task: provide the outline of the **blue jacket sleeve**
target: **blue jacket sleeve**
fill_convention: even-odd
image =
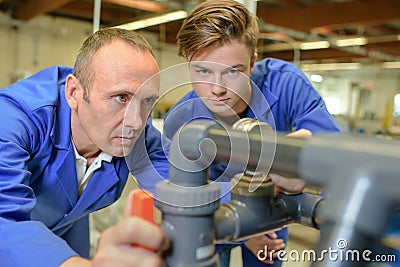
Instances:
[[[328,111],[322,98],[302,71],[296,66],[288,62],[272,58],[268,58],[257,62],[251,75],[251,78],[260,89],[267,95],[272,95],[277,100],[273,103],[269,103],[275,122],[276,131],[286,132],[290,132],[304,128],[310,130],[314,134],[320,132],[339,132],[340,130],[331,114]]]
[[[276,86],[285,86],[292,89],[283,92],[281,97],[287,99],[286,113],[289,118],[293,130],[306,129],[310,130],[314,134],[320,132],[338,132],[339,129],[334,119],[327,109],[325,103],[322,98],[304,75],[292,75],[292,77],[278,81]],[[282,76],[286,76],[290,74],[288,73]],[[283,82],[283,85],[278,84]]]
[[[2,95],[0,99],[0,211],[0,266],[28,267],[45,266],[57,266],[69,257],[78,255],[68,245],[65,241],[56,235],[41,222],[31,220],[31,214],[36,202],[36,195],[30,186],[32,174],[28,166],[31,159],[38,147],[43,136],[41,132],[45,125],[30,114],[26,114],[23,109],[6,96]]]

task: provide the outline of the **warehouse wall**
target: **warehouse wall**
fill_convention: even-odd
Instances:
[[[388,113],[388,109],[393,102],[394,95],[400,92],[400,70],[396,70],[386,71],[378,68],[366,71],[350,71],[338,73],[328,72],[322,73],[324,80],[320,83],[312,83],[319,92],[326,102],[329,110],[339,118],[345,117],[350,120],[348,127],[352,127],[354,131],[364,132],[369,134],[377,131],[383,128],[384,120],[393,120]],[[339,100],[339,105],[332,108],[329,104],[332,99],[336,104]],[[395,125],[395,131],[399,131],[399,125]],[[308,72],[308,76],[314,73]],[[339,111],[338,115],[335,111]]]
[[[10,21],[3,13],[0,17],[0,59],[0,88],[4,87],[20,78],[34,73],[46,67],[57,64],[64,65],[72,65],[77,51],[79,48],[80,44],[91,30],[91,25],[87,23],[83,23],[71,20],[48,17],[41,17],[34,19],[28,23]]]

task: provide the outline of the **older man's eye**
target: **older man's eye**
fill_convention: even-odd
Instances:
[[[127,103],[128,101],[128,96],[126,95],[117,95],[116,97],[115,95],[115,100],[116,98],[117,102],[122,103]]]
[[[201,69],[197,70],[197,73],[201,75],[206,75],[210,73],[210,71],[206,69]]]

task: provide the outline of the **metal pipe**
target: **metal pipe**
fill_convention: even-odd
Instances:
[[[99,30],[100,26],[101,7],[101,0],[94,0],[94,4],[93,19],[93,33],[97,32]]]

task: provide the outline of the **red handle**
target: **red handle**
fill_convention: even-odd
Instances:
[[[131,211],[131,215],[140,217],[152,223],[154,223],[154,209],[153,211],[154,203],[153,198],[150,192],[148,192],[144,190],[136,190],[133,194],[133,196],[131,200],[133,202],[131,206],[132,207]],[[132,244],[133,247],[140,247],[155,252],[154,250],[135,244]]]
[[[152,195],[148,192],[144,190],[138,190],[133,193],[133,200],[132,198],[133,203],[131,213],[132,216],[137,216],[142,218],[150,222],[154,223],[154,214],[153,207],[154,203]]]

